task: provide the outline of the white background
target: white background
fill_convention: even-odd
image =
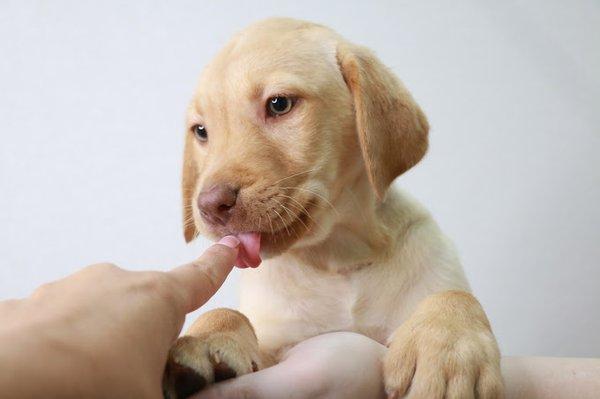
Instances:
[[[471,284],[488,312],[504,354],[576,356],[600,356],[600,4],[594,1],[382,1],[378,2],[270,1],[5,1],[0,2],[0,298],[25,296],[40,283],[66,275],[87,264],[108,260],[132,269],[165,269],[193,258],[208,244],[202,241],[186,247],[181,232],[179,187],[184,111],[200,70],[233,33],[256,19],[276,15],[310,19],[331,26],[350,39],[373,48],[404,80],[428,115],[432,126],[430,154],[420,165],[397,182],[426,204],[459,248]],[[209,306],[236,306],[238,275],[234,273]]]

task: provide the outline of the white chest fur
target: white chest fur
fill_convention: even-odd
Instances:
[[[352,330],[355,322],[352,313],[352,308],[358,296],[350,276],[328,273],[312,269],[300,268],[296,265],[285,264],[280,258],[276,262],[264,262],[258,270],[244,270],[242,280],[241,303],[240,310],[250,319],[256,330],[262,345],[273,350],[299,342],[309,337],[330,331],[345,330]]]
[[[291,255],[283,255],[264,262],[258,269],[247,269],[243,271],[240,309],[250,320],[255,328],[261,345],[264,349],[275,352],[313,336],[332,331],[351,331],[363,334],[384,344],[395,329],[409,316],[420,301],[431,293],[452,289],[470,290],[453,246],[440,231],[436,223],[430,217],[420,217],[413,223],[404,223],[405,229],[393,240],[394,246],[388,259],[343,273],[321,270],[301,263]]]

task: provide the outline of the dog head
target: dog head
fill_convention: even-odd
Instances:
[[[369,50],[349,43],[334,32],[322,26],[302,21],[278,18],[259,22],[236,35],[204,70],[188,111],[182,186],[185,239],[189,242],[200,233],[214,239],[233,233],[251,245],[262,247],[261,253],[268,255],[279,253],[293,245],[301,245],[323,232],[323,228],[335,218],[335,203],[337,196],[352,180],[367,178],[375,198],[382,200],[387,189],[394,179],[417,163],[426,152],[428,127],[426,118],[403,85]],[[244,266],[256,266],[251,255]]]

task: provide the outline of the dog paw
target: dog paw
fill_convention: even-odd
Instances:
[[[169,355],[163,378],[163,393],[165,399],[181,399],[186,398],[199,391],[209,384],[257,371],[259,367],[258,355],[254,349],[232,334],[224,333],[215,333],[204,337],[184,336],[179,338],[170,349]]]
[[[417,316],[406,321],[394,334],[388,351],[384,359],[384,383],[388,398],[431,399],[503,399],[503,383],[500,367],[500,355],[496,341],[486,320],[481,317],[469,320],[469,314],[465,312],[462,318],[451,312],[445,312],[449,317],[443,317],[424,308]]]

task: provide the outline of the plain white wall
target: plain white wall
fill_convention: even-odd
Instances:
[[[108,260],[132,269],[164,269],[194,258],[207,244],[204,240],[186,247],[181,234],[179,185],[184,111],[201,68],[235,31],[258,19],[275,15],[303,18],[327,24],[353,40],[373,48],[404,80],[431,119],[431,152],[420,165],[397,182],[426,204],[459,248],[469,280],[488,313],[505,354],[577,356],[600,356],[600,4],[593,1],[461,1],[457,2],[373,1],[167,1],[5,1],[0,2],[0,298],[24,296],[41,283],[67,274],[87,264]],[[236,273],[208,306],[237,306]]]

